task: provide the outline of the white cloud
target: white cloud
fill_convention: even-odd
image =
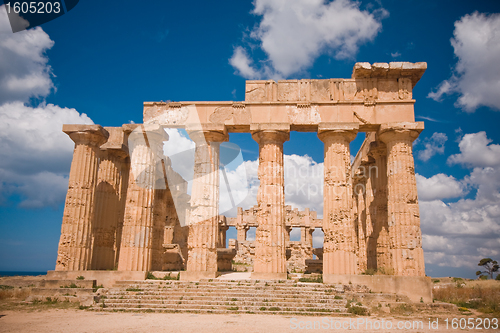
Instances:
[[[40,27],[16,33],[12,33],[4,6],[0,6],[0,203],[6,201],[11,195],[18,195],[21,199],[20,207],[37,208],[47,206],[56,206],[63,202],[67,190],[68,176],[74,144],[68,136],[62,132],[62,124],[93,124],[92,120],[85,114],[80,114],[74,109],[60,107],[56,105],[41,103],[35,107],[26,105],[30,98],[43,98],[50,94],[54,87],[51,77],[51,70],[45,52],[55,44]]]
[[[452,176],[448,176],[444,174],[440,173],[433,176],[429,178],[416,174],[417,186],[418,190],[419,200],[424,201],[440,200],[444,199],[453,198],[459,197],[465,194],[465,187],[462,183],[458,181]]]
[[[5,6],[0,6],[0,105],[6,102],[21,101],[26,102],[31,97],[39,98],[48,95],[54,87],[51,77],[51,67],[47,65],[48,59],[44,53],[52,47],[54,43],[46,33],[40,27],[16,33],[12,33]]]
[[[492,142],[486,137],[486,132],[482,131],[477,133],[467,134],[463,136],[459,144],[460,154],[451,155],[448,159],[448,164],[461,164],[473,167],[483,167],[500,165],[500,144],[489,144]]]
[[[497,65],[500,58],[500,14],[494,14],[488,15],[476,12],[470,15],[466,15],[459,20],[455,22],[454,38],[450,40],[458,60],[451,78],[442,82],[438,87],[437,91],[429,93],[428,97],[438,101],[445,95],[457,93],[459,96],[456,105],[471,113],[481,106],[486,106],[494,109],[500,110],[500,73],[500,66]]]
[[[448,138],[444,133],[435,132],[430,138],[426,138],[422,140],[425,148],[426,149],[418,151],[418,158],[423,161],[427,161],[436,154],[444,154],[445,143]]]
[[[254,65],[247,52],[240,46],[235,48],[230,64],[236,69],[241,76],[248,78],[263,78],[286,77],[303,70],[312,65],[316,58],[326,53],[337,59],[344,59],[353,58],[361,44],[372,41],[381,29],[380,20],[389,14],[386,10],[380,9],[370,12],[360,10],[359,3],[348,0],[325,1],[321,0],[255,0],[252,13],[262,17],[260,23],[250,33],[250,39],[257,43],[261,50],[266,54],[267,58],[265,62]]]
[[[293,154],[293,155],[284,155],[285,203],[301,210],[308,208],[317,212],[320,218],[323,212],[323,180],[324,176],[323,169],[323,163],[316,163],[309,155],[301,156]]]
[[[452,163],[459,163],[467,167],[473,167],[469,175],[460,180],[441,174],[428,178],[417,175],[422,232],[426,263],[452,267],[465,267],[474,269],[481,258],[498,253],[500,249],[500,159],[495,158],[498,154],[498,145],[493,145],[484,132],[477,133],[464,135],[459,143],[461,154],[449,156]],[[455,202],[445,203],[441,200],[464,195],[469,189],[476,189],[475,195],[471,198],[461,199]]]
[[[316,163],[310,156],[288,155],[284,155],[285,200],[285,204],[301,210],[308,208],[317,212],[319,218],[322,216],[323,198],[323,163]],[[257,204],[256,198],[258,189],[260,183],[258,177],[258,160],[241,162],[239,166],[227,172],[228,181],[231,187],[233,197],[238,206],[247,209]],[[229,205],[227,195],[227,190],[224,185],[222,175],[220,179],[221,185],[221,197],[220,210],[222,214]],[[234,211],[228,214],[234,216]]]
[[[259,79],[261,78],[261,73],[259,73],[252,67],[253,61],[249,57],[247,53],[243,47],[239,46],[236,47],[232,56],[229,61],[231,66],[232,66],[238,70],[240,75],[246,78]]]
[[[20,206],[29,207],[55,206],[63,202],[67,189],[67,177],[70,167],[74,143],[62,130],[62,124],[93,124],[92,120],[84,114],[80,114],[74,109],[63,108],[50,104],[34,108],[26,106],[21,101],[0,105],[0,178],[3,183],[3,196],[15,194],[20,194],[23,198]]]

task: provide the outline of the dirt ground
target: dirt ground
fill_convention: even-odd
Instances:
[[[74,309],[49,309],[47,310],[8,310],[0,311],[0,332],[72,333],[89,332],[129,333],[178,332],[208,333],[241,332],[295,332],[299,331],[312,332],[337,331],[364,332],[376,332],[399,331],[395,326],[400,321],[406,323],[408,328],[411,322],[417,318],[402,318],[386,317],[382,318],[374,316],[366,317],[297,317],[274,315],[242,314],[231,315],[175,313],[110,313],[78,310]],[[419,319],[423,321],[424,327],[414,328],[403,331],[408,332],[455,332],[459,330],[451,327],[451,317],[449,326],[446,330],[445,317],[440,317],[437,328],[429,328],[429,322],[427,318]],[[366,323],[371,320],[372,328],[363,324],[355,325],[362,320]],[[500,332],[500,329],[483,330],[483,332]],[[394,327],[387,330],[387,321],[391,322]],[[385,327],[376,330],[377,322]],[[316,321],[316,330],[312,327]]]

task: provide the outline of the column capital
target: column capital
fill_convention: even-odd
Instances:
[[[67,134],[76,144],[83,144],[98,147],[106,142],[109,138],[109,134],[102,126],[98,125],[63,125],[63,132]]]
[[[186,127],[186,131],[187,131],[190,137],[195,143],[199,144],[211,142],[224,142],[229,140],[227,129],[225,125],[217,124],[202,124],[204,125],[190,126]]]
[[[144,139],[147,145],[161,142],[169,140],[169,135],[167,134],[162,126],[155,124],[126,124],[122,126],[122,127],[128,139],[129,140],[140,139],[138,140]]]
[[[399,123],[385,123],[381,125],[378,134],[379,139],[385,143],[390,142],[394,140],[409,140],[414,141],[424,129],[424,122],[401,122]]]
[[[359,128],[359,123],[320,123],[318,126],[318,138],[324,142],[328,138],[334,136],[341,136],[350,142],[355,138],[358,132]]]
[[[286,123],[269,123],[267,124],[251,124],[250,129],[252,134],[252,138],[259,144],[264,143],[274,143],[283,144],[284,142],[289,140],[290,124]]]

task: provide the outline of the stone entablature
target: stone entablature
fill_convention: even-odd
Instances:
[[[264,279],[282,279],[286,274],[286,247],[289,229],[298,223],[302,228],[317,226],[318,220],[311,212],[301,217],[287,213],[284,201],[283,143],[288,140],[290,131],[314,131],[324,143],[324,216],[321,226],[325,234],[323,254],[324,282],[333,281],[333,276],[358,274],[375,265],[402,276],[421,276],[425,275],[412,147],[412,142],[423,129],[423,124],[415,121],[411,91],[426,69],[426,63],[356,63],[351,79],[266,81],[247,81],[246,98],[244,102],[144,102],[144,124],[129,124],[114,128],[104,128],[98,125],[65,125],[63,129],[75,143],[75,147],[63,220],[56,270],[116,269],[123,271],[150,271],[171,267],[164,257],[177,253],[176,262],[182,262],[187,271],[181,274],[181,278],[190,280],[217,276],[218,250],[223,244],[223,229],[227,227],[218,216],[220,142],[227,141],[229,132],[249,132],[259,145],[259,187],[255,220],[247,222],[257,224],[255,247],[255,276]],[[185,128],[195,143],[195,165],[192,195],[188,197],[186,184],[173,170],[162,149],[164,142],[172,145],[164,131],[166,127]],[[349,144],[359,132],[367,132],[367,139],[354,163],[354,176],[351,170]],[[362,180],[357,169],[369,165],[376,165],[380,176]],[[248,224],[236,223],[239,239],[245,235]],[[225,266],[233,251],[221,251]],[[175,178],[180,182],[169,187],[169,181]],[[357,184],[365,185],[364,193],[359,191]],[[243,222],[246,217],[242,214],[237,217]]]
[[[414,122],[412,89],[426,70],[427,63],[392,62],[394,63],[376,63],[372,65],[365,63],[356,63],[351,79],[300,80],[267,81],[247,81],[245,101],[241,102],[144,102],[144,123],[156,123],[171,127],[183,127],[190,122],[188,106],[196,107],[201,124],[224,124],[229,132],[250,132],[252,124],[278,123],[289,124],[291,131],[317,131],[319,123],[359,123],[359,131],[375,131],[381,123],[406,122]]]
[[[303,211],[299,211],[298,208],[293,208],[289,205],[285,205],[285,226],[289,228],[299,227],[318,228],[322,228],[323,220],[317,218],[317,213],[307,208]],[[226,219],[227,226],[231,226],[237,228],[241,226],[249,228],[250,227],[258,227],[257,214],[258,210],[258,206],[254,206],[244,211],[240,206],[238,209],[237,217],[227,218]]]

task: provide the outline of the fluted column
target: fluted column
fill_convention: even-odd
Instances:
[[[196,280],[200,278],[216,277],[217,271],[217,249],[219,208],[219,163],[220,143],[228,140],[227,131],[223,128],[220,130],[201,130],[189,131],[189,135],[195,143],[195,151],[194,172],[191,197],[191,208],[189,220],[188,252],[187,271],[181,273],[181,279],[188,280]]]
[[[389,241],[387,202],[387,152],[386,145],[380,141],[376,141],[371,144],[369,155],[375,159],[376,177],[372,177],[370,183],[372,184],[373,196],[374,197],[372,205],[374,206],[372,219],[374,222],[373,236],[368,239],[368,245],[369,249],[375,248],[376,256],[376,264],[375,268],[380,272],[388,274],[392,273],[392,262]]]
[[[274,129],[259,128],[253,131],[252,136],[259,144],[259,160],[258,175],[260,184],[257,196],[258,207],[259,207],[257,216],[258,226],[256,230],[255,253],[253,278],[272,279],[286,279],[285,219],[284,176],[283,153],[283,143],[289,139],[289,127],[283,126],[282,131],[280,128]]]
[[[60,240],[56,265],[56,270],[60,271],[81,270],[89,270],[91,262],[92,240],[91,233],[94,216],[95,189],[97,181],[98,168],[99,146],[106,142],[109,135],[100,125],[64,125],[63,130],[74,141],[75,145],[69,178],[69,184],[63,217]]]
[[[96,270],[114,269],[116,256],[115,249],[115,239],[120,218],[121,207],[120,206],[120,193],[122,184],[122,165],[128,154],[125,150],[119,148],[107,147],[102,152],[98,175],[98,183],[96,191],[95,210],[95,221],[93,229],[93,246],[92,263],[91,268]]]
[[[352,181],[349,144],[356,137],[358,125],[354,124],[339,125],[320,124],[318,136],[324,143],[324,197],[323,220],[324,240],[323,275],[336,274],[356,274],[355,237],[355,230],[352,212]]]
[[[230,228],[224,223],[219,223],[219,238],[218,247],[221,248],[226,248],[226,236],[227,230]]]
[[[356,207],[357,217],[355,221],[357,222],[356,228],[357,232],[357,246],[358,268],[358,272],[364,272],[367,268],[367,248],[366,244],[367,228],[367,209],[365,201],[365,193],[367,180],[364,174],[357,174],[354,185],[354,203]]]
[[[156,125],[129,125],[125,130],[131,131],[129,137],[130,161],[130,171],[123,227],[118,270],[131,271],[147,271],[151,269],[154,250],[153,234],[155,229],[162,230],[155,227],[154,210],[155,192],[156,182],[161,175],[158,163],[163,156],[163,141],[167,140],[168,136],[162,128]]]
[[[395,275],[410,276],[424,276],[425,272],[421,233],[417,191],[412,148],[412,143],[423,129],[423,123],[394,123],[380,125],[379,137],[387,146],[388,221],[390,246],[392,254],[392,266]]]
[[[238,225],[236,226],[237,234],[237,241],[239,242],[246,241],[246,238],[247,232],[249,229],[249,227],[244,225]]]
[[[289,226],[285,226],[285,243],[286,243],[290,242],[290,234],[292,229],[291,225],[289,228]]]

